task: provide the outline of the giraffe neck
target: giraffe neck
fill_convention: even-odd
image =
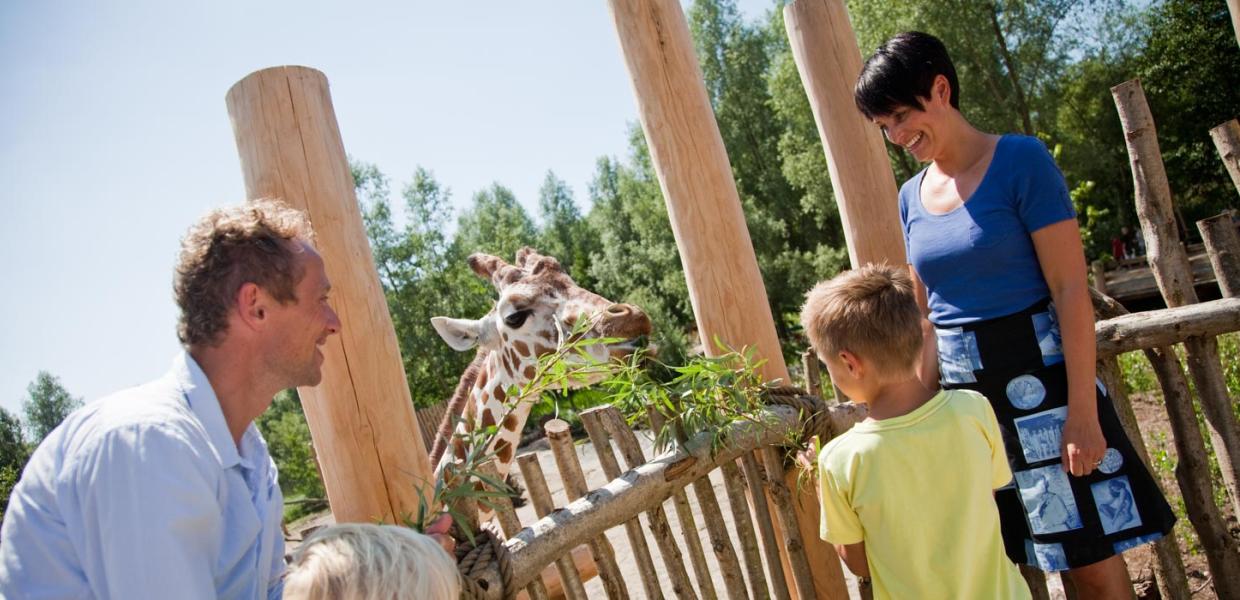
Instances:
[[[509,390],[520,390],[533,377],[536,361],[531,357],[526,357],[506,348],[499,348],[487,357],[471,392],[471,406],[473,414],[466,417],[474,429],[498,426],[497,434],[489,441],[488,452],[494,455],[496,468],[501,477],[506,476],[510,470],[525,422],[531,408],[531,402],[519,402],[519,398],[508,396]]]

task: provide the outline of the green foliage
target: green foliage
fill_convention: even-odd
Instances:
[[[1192,223],[1236,205],[1236,193],[1209,135],[1209,129],[1237,116],[1237,92],[1240,88],[1240,54],[1226,3],[1215,0],[1165,0],[1154,5],[1146,15],[1149,37],[1137,62],[1136,74],[1140,78],[1153,114],[1165,167],[1177,205],[1182,210],[1190,235],[1197,236]]]
[[[27,388],[27,398],[22,402],[27,438],[32,445],[36,445],[67,416],[82,405],[82,399],[71,396],[60,382],[59,378],[41,370]]]
[[[765,361],[755,359],[752,348],[739,352],[728,348],[716,340],[716,344],[721,352],[718,356],[695,356],[683,366],[671,366],[638,353],[615,365],[615,372],[601,385],[610,392],[610,401],[633,423],[645,420],[650,410],[658,413],[666,424],[656,432],[656,447],[662,450],[703,434],[709,437],[712,453],[728,442],[727,434],[730,425],[742,421],[760,426],[768,426],[760,396],[766,384],[758,370]],[[656,373],[662,369],[673,374],[670,378],[652,376],[652,370]]]
[[[31,448],[23,441],[20,421],[18,417],[0,406],[0,521],[2,521],[13,488],[20,478],[21,472],[29,458]]]
[[[460,216],[457,226],[457,236],[453,243],[459,254],[483,252],[510,260],[521,247],[534,244],[537,239],[537,230],[534,223],[510,190],[495,182],[491,187],[474,194],[472,206]]]
[[[593,289],[595,283],[589,275],[591,256],[599,251],[601,244],[597,234],[584,218],[574,200],[571,190],[565,182],[558,178],[549,170],[539,193],[540,214],[543,225],[537,236],[537,247],[541,253],[557,258],[566,272],[571,274],[578,285],[587,289]]]
[[[1220,360],[1222,365],[1227,389],[1231,397],[1240,399],[1240,333],[1234,332],[1217,337]],[[1233,402],[1232,407],[1237,419],[1240,419],[1240,402]]]
[[[1152,368],[1143,352],[1135,351],[1121,354],[1117,357],[1123,379],[1128,390],[1133,393],[1140,393],[1154,391],[1157,387],[1157,382]]]
[[[278,469],[280,486],[286,502],[284,519],[291,521],[326,506],[326,495],[317,465],[314,448],[297,391],[289,388],[276,395],[270,407],[255,422],[267,443],[270,454]]]
[[[484,314],[490,308],[491,292],[489,285],[474,275],[466,263],[466,253],[482,248],[468,248],[465,241],[454,240],[445,233],[451,220],[450,192],[439,185],[431,172],[421,168],[416,169],[412,179],[402,190],[405,225],[398,226],[392,209],[387,178],[372,165],[353,161],[351,166],[375,263],[391,314],[413,402],[418,408],[433,405],[449,398],[457,382],[453,375],[463,372],[473,355],[455,351],[442,342],[430,323],[433,316],[470,317]],[[486,210],[476,207],[475,214]]]

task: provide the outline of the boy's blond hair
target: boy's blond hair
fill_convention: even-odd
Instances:
[[[328,527],[314,533],[295,552],[285,578],[284,597],[290,600],[455,600],[460,596],[459,575],[454,561],[433,538],[404,527],[389,525],[359,524],[342,524]]]
[[[833,356],[842,351],[847,351],[871,363],[879,376],[886,377],[901,376],[914,370],[922,346],[921,313],[914,298],[912,280],[905,270],[881,264],[864,266],[859,269],[844,272],[829,280],[818,283],[808,294],[801,315],[801,321],[811,344],[821,357]]]

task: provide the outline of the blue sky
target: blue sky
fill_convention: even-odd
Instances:
[[[494,2],[293,2],[289,0],[186,2],[144,0],[84,2],[0,2],[0,279],[5,286],[0,305],[7,326],[0,340],[0,406],[15,411],[39,369],[58,375],[71,394],[89,399],[160,376],[177,350],[170,275],[180,236],[195,218],[214,206],[241,201],[245,192],[223,96],[230,86],[254,70],[285,64],[309,65],[327,74],[346,150],[354,157],[377,164],[399,187],[419,165],[432,170],[460,206],[493,181],[509,187],[533,214],[537,190],[549,168],[568,183],[583,206],[597,156],[627,154],[626,126],[637,119],[635,101],[605,0]],[[742,0],[742,13],[755,19],[774,3],[761,0]]]

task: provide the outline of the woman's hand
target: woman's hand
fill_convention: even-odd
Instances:
[[[1074,414],[1070,407],[1068,417],[1063,428],[1061,443],[1062,463],[1065,471],[1074,476],[1084,476],[1093,472],[1101,461],[1106,450],[1106,442],[1096,414],[1088,415]]]

